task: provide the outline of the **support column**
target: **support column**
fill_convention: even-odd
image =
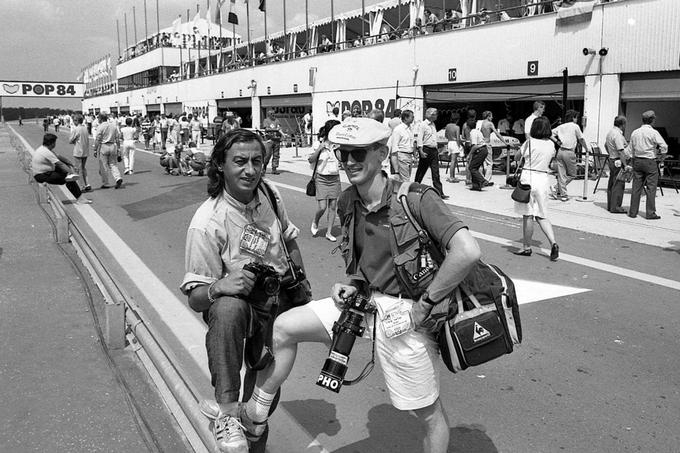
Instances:
[[[614,117],[619,114],[620,108],[620,79],[618,74],[608,74],[606,75],[594,75],[585,77],[584,96],[584,111],[583,115],[585,120],[584,136],[587,143],[597,142],[604,151],[604,141],[607,133],[613,125]]]
[[[251,98],[251,104],[252,126],[253,128],[258,129],[261,127],[261,108],[260,97],[254,94]]]

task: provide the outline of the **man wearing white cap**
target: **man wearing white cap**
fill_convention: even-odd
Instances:
[[[397,197],[401,182],[389,178],[380,168],[388,153],[389,127],[368,118],[351,118],[331,130],[329,140],[337,145],[336,155],[343,165],[351,186],[340,195],[338,210],[343,229],[343,239],[340,246],[346,267],[347,282],[334,284],[330,298],[313,301],[282,314],[274,324],[274,363],[261,373],[251,399],[246,405],[246,426],[255,427],[255,434],[263,432],[269,409],[267,404],[290,373],[296,356],[298,342],[315,342],[331,344],[335,320],[345,323],[339,319],[348,302],[359,294],[370,301],[369,305],[377,309],[376,314],[364,313],[362,324],[364,337],[373,338],[375,353],[380,363],[392,403],[398,410],[411,411],[425,426],[424,452],[443,453],[448,450],[449,426],[439,395],[439,359],[435,337],[428,329],[431,325],[428,317],[434,306],[445,299],[462,280],[480,256],[479,247],[465,225],[449,211],[436,191],[429,187],[414,183],[408,191],[407,198],[410,210],[435,243],[431,249],[420,246],[416,228],[405,219],[404,210]],[[413,253],[418,263],[427,256],[427,266],[418,268],[419,276],[414,283],[397,275],[395,266],[398,260]],[[438,268],[430,263],[438,255],[444,255]],[[336,360],[349,359],[334,350],[331,354]],[[421,280],[420,275],[430,276]]]

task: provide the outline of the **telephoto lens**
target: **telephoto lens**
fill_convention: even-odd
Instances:
[[[361,325],[366,313],[374,313],[376,308],[371,305],[369,300],[359,295],[345,300],[345,306],[339,317],[338,321],[334,322],[333,330],[333,338],[328,357],[325,362],[317,381],[318,385],[339,394],[340,389],[345,381],[344,378],[348,368],[349,355],[357,338],[363,335],[365,328]]]

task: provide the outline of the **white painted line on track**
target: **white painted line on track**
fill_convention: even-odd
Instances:
[[[90,205],[73,205],[80,213],[113,257],[121,266],[129,277],[148,301],[163,323],[168,327],[187,349],[196,364],[209,380],[207,356],[205,349],[205,335],[207,331],[205,324],[197,319],[193,311],[166,286],[141,259],[103,219]],[[33,154],[33,148],[21,135],[17,133],[26,148]]]
[[[657,285],[680,291],[680,281],[673,280],[617,266],[612,265],[581,257],[560,252],[560,260],[565,261],[603,271]],[[487,234],[472,231],[471,234],[476,238],[501,245],[512,246],[519,246],[515,241]],[[268,178],[268,182],[280,187],[301,193],[305,193],[305,189],[291,185],[274,181]],[[541,248],[540,250],[548,257],[550,253],[550,250]],[[451,202],[446,204],[453,205]]]

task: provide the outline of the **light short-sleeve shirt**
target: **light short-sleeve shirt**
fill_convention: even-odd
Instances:
[[[471,130],[470,131],[470,142],[472,146],[486,144],[484,137],[482,133],[479,129],[473,129]]]
[[[417,135],[417,144],[419,148],[425,146],[430,147],[437,148],[437,132],[434,123],[427,119],[420,124],[419,131]]]
[[[562,144],[560,148],[568,150],[574,150],[579,140],[584,138],[583,137],[580,127],[576,123],[572,122],[566,122],[552,130],[553,134],[558,137]]]
[[[32,170],[34,175],[50,172],[55,170],[57,161],[59,163],[59,158],[50,150],[46,146],[41,146],[36,149],[32,158]]]
[[[626,148],[627,144],[626,140],[620,128],[614,127],[606,134],[605,145],[605,149],[612,160],[621,158],[622,151]]]
[[[413,154],[413,149],[414,137],[411,128],[404,123],[401,123],[394,128],[391,138],[390,136],[391,148],[391,153],[404,153]]]
[[[297,237],[298,229],[290,222],[278,191],[270,186],[276,197],[280,221],[278,220],[270,202],[261,190],[257,191],[253,200],[246,204],[241,203],[224,191],[217,197],[206,200],[195,213],[188,229],[185,252],[185,276],[179,288],[185,295],[197,286],[210,284],[236,270],[242,269],[245,264],[256,261],[271,265],[280,275],[284,275],[288,269],[286,257],[281,241],[290,241]],[[261,258],[240,246],[243,233],[247,225],[251,225],[269,234],[268,244]]]
[[[526,119],[524,126],[524,132],[528,137],[530,134],[530,132],[533,122],[538,116],[533,113]]]

